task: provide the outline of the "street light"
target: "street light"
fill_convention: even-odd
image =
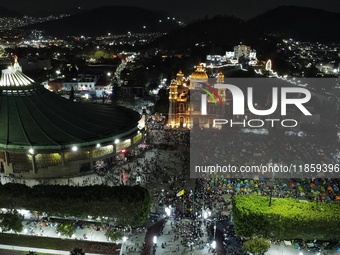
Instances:
[[[208,213],[205,211],[204,210],[203,217],[205,221],[208,217]]]
[[[120,253],[119,255],[125,254],[122,252],[124,252],[123,249],[125,248],[125,244],[128,238],[125,236],[123,236],[122,239],[122,244],[121,248]]]
[[[194,195],[195,197],[194,191],[190,190],[190,192],[192,195],[192,203],[193,201],[192,208],[192,213],[194,213],[194,209],[195,203],[194,205],[195,201],[194,199],[195,199]]]
[[[167,217],[170,217],[170,208],[168,207],[165,208],[165,213]]]

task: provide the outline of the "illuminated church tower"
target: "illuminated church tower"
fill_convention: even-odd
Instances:
[[[221,88],[217,89],[219,95],[222,101],[222,107],[219,107],[217,111],[219,118],[225,118],[226,111],[227,97],[227,93],[226,89],[222,89]],[[224,84],[224,74],[221,72],[217,74],[216,84]]]
[[[186,79],[184,78],[184,74],[180,71],[176,74],[176,79],[171,81],[169,95],[169,106],[168,123],[170,127],[177,128],[182,128],[189,127],[190,122],[189,117],[189,90],[186,83]]]
[[[222,100],[222,102],[226,102],[227,97],[226,94],[226,89],[218,89],[218,93],[220,96]],[[221,72],[219,72],[217,77],[216,84],[224,84],[224,74]]]
[[[176,104],[178,93],[177,88],[177,84],[176,80],[172,80],[170,85],[169,98],[169,109],[168,118],[168,122],[171,126],[172,128],[175,124],[176,114]]]

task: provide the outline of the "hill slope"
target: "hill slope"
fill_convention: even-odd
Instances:
[[[203,54],[224,54],[226,49],[233,50],[233,47],[241,43],[244,44],[249,45],[253,48],[267,49],[272,48],[269,44],[269,40],[265,41],[261,33],[250,24],[248,24],[241,20],[231,16],[217,16],[210,19],[199,20],[159,38],[150,44],[149,47],[170,50],[188,51],[192,53],[195,52]]]
[[[286,38],[290,37],[299,40],[308,41],[331,42],[339,42],[340,40],[340,22],[340,14],[330,12],[318,9],[292,6],[283,6],[269,11],[248,21],[248,23],[261,30],[264,32],[275,34]]]
[[[160,32],[166,32],[178,26],[177,22],[165,19],[167,17],[158,12],[151,11],[136,7],[114,6],[106,6],[76,14],[66,18],[32,25],[25,28],[28,29],[37,29],[45,31],[48,35],[74,35],[78,36],[82,35],[87,36],[93,36],[104,35],[108,33],[115,34],[123,34],[129,31],[132,33]],[[162,19],[162,23],[158,21]]]
[[[20,13],[15,11],[9,10],[7,8],[0,6],[0,17],[20,17],[24,16]]]

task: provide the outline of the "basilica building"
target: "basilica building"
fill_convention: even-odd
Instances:
[[[119,106],[80,104],[64,98],[48,90],[23,73],[16,56],[13,65],[1,71],[0,86],[0,172],[7,174],[12,174],[28,178],[51,178],[76,175],[87,171],[91,172],[100,161],[110,162],[123,154],[128,149],[138,145],[143,139],[145,123],[145,118],[135,111]]]

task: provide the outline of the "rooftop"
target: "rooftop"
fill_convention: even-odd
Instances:
[[[0,91],[0,148],[13,149],[35,148],[36,149],[52,149],[50,150],[69,148],[75,145],[80,146],[90,146],[100,143],[108,143],[112,142],[116,139],[132,134],[138,130],[139,113],[123,107],[103,105],[95,105],[75,103],[56,94],[33,82],[34,81],[22,73],[20,65],[14,65],[14,66],[2,72]]]

